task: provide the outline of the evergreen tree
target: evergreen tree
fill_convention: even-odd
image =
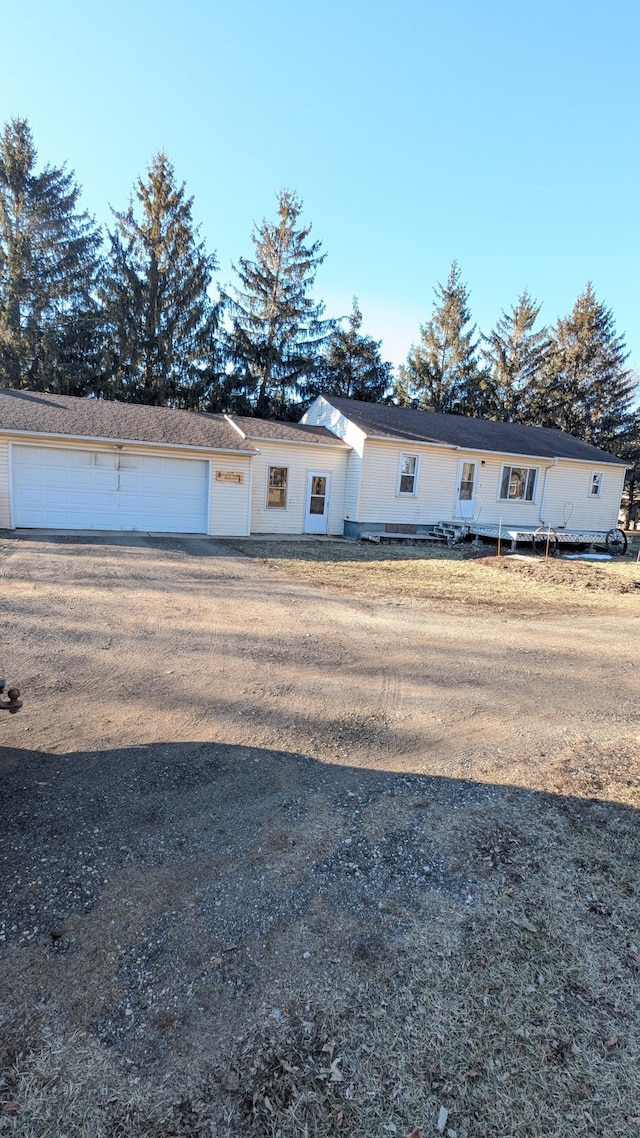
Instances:
[[[310,294],[318,268],[325,258],[319,241],[309,242],[311,226],[299,227],[302,203],[295,193],[284,189],[279,197],[277,222],[264,221],[252,234],[256,260],[242,258],[234,269],[240,284],[224,297],[232,323],[227,352],[232,365],[230,377],[230,405],[236,410],[262,417],[287,417],[294,412],[294,401],[305,388],[318,365],[319,355],[333,324],[323,319],[324,305],[315,302]]]
[[[193,408],[210,405],[219,382],[215,364],[217,349],[216,334],[219,311],[209,298],[208,289],[217,264],[215,256],[207,255],[192,218],[193,199],[186,196],[184,183],[177,185],[174,169],[163,152],[153,157],[146,182],[139,178],[135,189],[138,211],[132,200],[126,213],[113,211],[116,225],[110,236],[111,248],[101,289],[105,326],[104,383],[119,397],[132,402]]]
[[[484,348],[483,354],[487,366],[488,380],[486,407],[483,413],[489,417],[502,421],[527,422],[529,414],[529,404],[547,362],[550,348],[549,336],[546,327],[534,333],[534,327],[541,308],[525,290],[509,313],[503,312],[494,329],[488,336],[483,336]]]
[[[616,448],[616,454],[627,461],[630,465],[626,473],[624,490],[622,503],[625,516],[625,524],[627,528],[640,529],[640,409],[636,409],[635,413],[631,415],[627,432]]]
[[[612,311],[597,299],[592,285],[588,282],[586,289],[577,299],[571,314],[567,318],[558,320],[552,334],[552,349],[542,382],[530,402],[532,417],[542,425],[559,428],[597,446],[615,450],[617,442],[624,437],[629,428],[632,400],[635,386],[630,372],[625,366],[628,355],[623,337],[616,334]]]
[[[101,237],[88,213],[77,211],[80,192],[72,174],[62,168],[47,166],[36,172],[37,154],[27,120],[14,118],[5,126],[0,141],[0,385],[82,395],[91,384],[97,358],[97,314],[94,293]]]
[[[469,295],[458,266],[454,260],[445,285],[439,284],[435,290],[436,304],[431,319],[420,328],[421,335],[420,344],[412,347],[408,355],[406,364],[401,367],[394,395],[397,402],[440,413],[482,414],[485,378],[479,369],[477,355],[478,344],[475,338],[475,325],[470,327]]]
[[[382,360],[380,350],[381,343],[368,336],[361,334],[362,314],[358,306],[357,298],[354,298],[352,311],[347,320],[347,327],[337,324],[328,339],[318,367],[305,387],[305,391],[309,401],[322,393],[352,399],[375,402],[381,402],[391,389],[393,377],[393,365]]]

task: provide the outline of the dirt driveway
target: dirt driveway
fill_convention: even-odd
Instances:
[[[574,887],[580,832],[619,833],[617,850],[600,851],[599,898],[633,876],[625,843],[637,831],[638,775],[638,617],[603,616],[535,621],[351,598],[290,581],[218,542],[181,539],[13,538],[0,541],[3,671],[22,688],[25,706],[19,716],[0,715],[3,880],[0,934],[5,973],[5,1107],[0,1133],[23,1134],[75,1134],[259,1134],[406,1133],[446,1105],[455,1134],[556,1134],[553,1110],[540,1130],[526,1120],[526,1090],[496,1122],[496,1095],[518,1097],[518,1077],[478,1102],[441,1071],[443,1055],[424,1077],[397,1075],[394,1092],[369,1058],[381,1010],[410,990],[411,957],[438,964],[450,998],[457,992],[451,953],[475,954],[480,927],[489,954],[494,934],[485,921],[499,909],[522,937],[538,935],[541,913],[556,921],[554,948],[565,972],[578,967],[600,917],[581,911],[594,885]],[[360,1042],[378,1097],[333,1062],[334,1035],[362,1017]],[[423,978],[399,1014],[410,1042],[418,1006],[431,1020],[415,1026],[415,1040],[445,1039],[431,1014]],[[595,1089],[581,1105],[611,1134],[629,1134],[629,1110],[605,1115],[607,1094]],[[281,1092],[268,1062],[292,1084],[305,1038],[317,1089]],[[594,1032],[623,1041],[628,1007],[610,999]],[[92,1089],[86,1131],[74,1125],[74,1081]],[[635,943],[619,904],[614,942],[627,957]],[[582,982],[594,994],[619,967],[610,960]],[[610,1091],[627,1070],[623,1061],[604,1070]],[[547,1076],[566,1088],[568,1062]],[[359,1091],[379,1114],[359,1114]],[[571,896],[561,892],[571,870]]]

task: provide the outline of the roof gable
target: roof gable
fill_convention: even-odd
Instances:
[[[265,420],[252,417],[229,414],[226,418],[235,425],[245,438],[258,442],[262,441],[292,442],[300,444],[322,445],[349,449],[348,445],[325,427],[278,420]]]
[[[322,396],[327,402],[363,431],[367,437],[410,443],[442,445],[460,449],[539,458],[564,459],[625,466],[624,461],[611,454],[562,431],[557,430],[455,415],[435,413],[390,405],[371,403],[330,396]]]

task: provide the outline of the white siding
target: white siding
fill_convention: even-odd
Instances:
[[[361,475],[363,459],[361,454],[353,448],[349,453],[347,465],[347,475],[344,502],[344,520],[358,521],[361,480]]]
[[[309,472],[327,473],[331,475],[328,527],[328,533],[341,535],[343,530],[346,477],[349,451],[317,444],[298,445],[285,442],[270,442],[261,439],[252,441],[261,452],[253,458],[251,533],[300,534],[304,532],[307,476]],[[287,503],[286,508],[266,507],[268,466],[286,467],[288,471]]]
[[[0,437],[0,529],[11,528],[10,490],[9,451],[8,441]]]
[[[608,464],[597,465],[559,461],[557,466],[549,470],[547,488],[543,509],[544,520],[554,528],[565,525],[568,530],[589,529],[606,531],[617,526],[625,473],[624,468]],[[603,475],[601,495],[597,497],[590,496],[591,475],[597,472]]]
[[[367,440],[362,463],[360,498],[357,521],[368,523],[390,522],[408,524],[429,525],[453,516],[454,496],[458,458],[458,453],[414,444],[400,445],[396,443]],[[398,474],[400,457],[402,453],[419,455],[416,496],[401,496],[397,494]]]
[[[248,536],[250,532],[250,510],[252,474],[251,465],[252,459],[250,455],[220,455],[211,457],[210,506],[209,535],[214,536]],[[219,481],[216,476],[217,470],[243,473],[243,483]]]
[[[600,466],[562,460],[557,463],[518,456],[459,451],[410,443],[404,444],[367,440],[363,456],[358,522],[369,523],[394,522],[408,524],[428,525],[455,518],[458,467],[461,460],[473,460],[478,468],[472,521],[496,525],[501,518],[504,528],[532,527],[549,522],[554,528],[565,525],[567,529],[605,531],[616,525],[624,477],[623,468],[605,464]],[[539,472],[534,502],[501,500],[499,496],[504,465],[536,467]],[[419,455],[417,492],[415,497],[397,495],[399,460],[402,453]],[[597,470],[605,475],[600,498],[589,498],[590,475]]]
[[[462,458],[469,458],[477,463],[478,473],[474,503],[473,521],[497,525],[501,518],[504,528],[521,527],[536,527],[541,524],[540,509],[544,485],[544,471],[550,462],[531,459],[521,456],[478,454],[471,453],[458,456]],[[503,500],[499,497],[504,465],[523,467],[535,467],[538,471],[536,482],[534,501]]]
[[[362,460],[366,437],[365,433],[335,408],[324,397],[319,396],[302,418],[301,422],[325,427],[348,444],[352,449],[347,468],[347,478],[344,499],[344,518],[353,521],[360,520],[360,507],[359,500],[362,481]]]

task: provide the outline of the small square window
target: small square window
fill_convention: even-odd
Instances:
[[[414,496],[416,492],[418,459],[416,455],[403,454],[400,458],[397,493],[400,495],[405,495]]]
[[[287,498],[288,468],[276,467],[268,467],[268,481],[267,504],[268,508],[286,508]]]
[[[590,497],[599,497],[602,491],[603,479],[602,473],[598,472],[593,472],[591,476],[590,489]]]

